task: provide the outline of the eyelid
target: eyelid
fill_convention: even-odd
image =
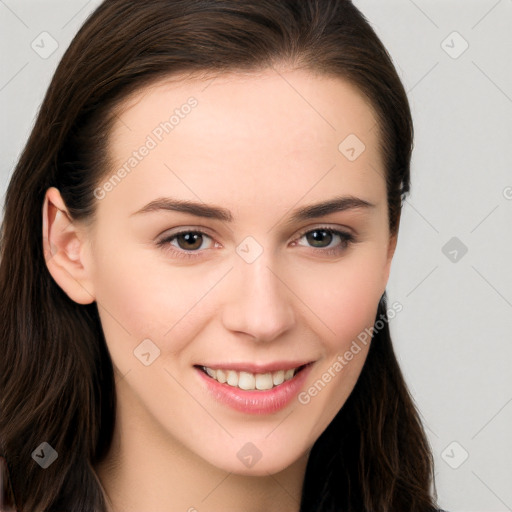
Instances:
[[[184,225],[166,230],[156,237],[156,242],[158,242],[183,233],[196,232],[203,234],[205,234],[211,238],[213,238],[217,235],[213,235],[211,230],[203,226]]]
[[[344,232],[348,235],[355,237],[357,236],[357,232],[353,229],[348,226],[333,225],[329,225],[329,223],[315,223],[301,229],[295,237],[294,239],[298,237],[301,237],[308,232],[316,230],[323,229],[334,231]]]

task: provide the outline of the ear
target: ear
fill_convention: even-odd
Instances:
[[[89,304],[94,302],[95,298],[93,285],[89,275],[91,270],[85,260],[87,239],[84,231],[79,229],[72,221],[65,204],[57,188],[51,186],[46,192],[42,212],[43,245],[46,264],[49,271],[55,281],[66,294],[74,301],[80,304]]]

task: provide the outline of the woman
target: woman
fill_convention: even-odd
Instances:
[[[394,355],[387,322],[401,310],[401,303],[387,304],[385,289],[397,240],[402,200],[408,192],[413,127],[406,95],[386,50],[360,12],[348,0],[258,1],[105,0],[74,38],[55,73],[32,133],[11,180],[6,196],[0,270],[2,342],[0,439],[17,511],[260,511],[436,511],[432,455],[421,422]]]

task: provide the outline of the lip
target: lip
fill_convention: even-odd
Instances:
[[[231,386],[226,383],[222,384],[209,376],[199,367],[194,367],[201,384],[212,397],[217,401],[239,412],[250,414],[257,414],[261,415],[274,413],[284,409],[301,390],[313,366],[313,362],[309,362],[291,379],[277,386],[270,390],[243,390],[239,388]],[[265,371],[259,371],[254,373],[264,373],[272,370],[267,369],[276,365],[268,365],[264,367]],[[232,364],[231,368],[221,367],[235,370],[241,366]],[[302,365],[294,363],[292,364],[296,365],[289,368],[294,368]],[[254,365],[248,365],[243,368],[254,367]],[[278,369],[285,369],[281,365]],[[242,369],[237,371],[247,371]]]
[[[311,361],[278,361],[267,364],[260,364],[248,362],[232,363],[227,362],[225,363],[218,363],[195,365],[198,366],[204,366],[215,370],[219,369],[224,370],[243,371],[255,374],[262,374],[282,370],[294,369],[308,364],[314,362],[310,360]]]

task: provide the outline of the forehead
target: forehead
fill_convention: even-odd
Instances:
[[[375,199],[384,189],[377,122],[372,108],[362,94],[351,84],[337,77],[316,74],[302,70],[289,71],[269,69],[255,73],[233,73],[197,78],[171,77],[145,88],[126,100],[118,114],[108,141],[114,170],[126,164],[136,150],[147,144],[153,147],[144,158],[136,162],[136,169],[123,184],[124,192],[141,197],[141,201],[154,199],[155,187],[169,185],[169,193],[178,187],[187,197],[193,192],[206,196],[216,191],[215,199],[243,198],[242,187],[255,193],[264,190],[270,199],[279,199],[284,192],[283,187],[298,199],[309,189],[321,195],[333,187],[345,187],[348,193],[364,195],[368,191]],[[220,190],[225,195],[219,198]]]
[[[358,132],[359,137],[369,140],[370,134],[376,126],[377,121],[370,104],[355,86],[341,78],[330,75],[321,75],[305,70],[281,70],[267,69],[259,72],[244,73],[240,72],[197,77],[172,76],[152,84],[133,94],[122,104],[112,131],[113,141],[128,128],[126,142],[133,128],[138,131],[149,132],[159,123],[166,120],[191,97],[196,98],[200,108],[194,109],[194,131],[202,127],[211,135],[211,126],[215,121],[215,132],[220,138],[228,134],[231,142],[246,141],[250,137],[253,143],[278,144],[271,136],[278,132],[281,140],[289,141],[294,136],[308,134],[302,145],[320,135],[334,140],[347,134]],[[187,129],[184,123],[180,128],[181,133]],[[235,131],[243,126],[244,132]]]

